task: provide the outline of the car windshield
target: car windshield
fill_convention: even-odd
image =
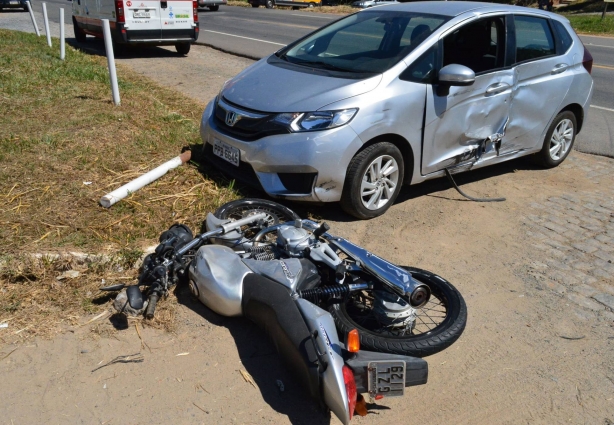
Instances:
[[[279,57],[293,63],[318,68],[341,71],[367,73],[382,73],[397,63],[414,49],[437,28],[450,18],[445,16],[392,11],[385,11],[384,7],[379,10],[360,12],[332,24],[300,41],[295,45],[279,53]]]

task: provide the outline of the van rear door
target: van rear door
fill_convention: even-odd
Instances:
[[[161,2],[161,19],[162,39],[185,39],[190,37],[190,34],[194,27],[193,4],[193,0],[170,0]]]
[[[125,18],[125,25],[128,35],[128,41],[151,40],[158,40],[162,38],[161,30],[162,26],[161,23],[162,17],[160,1],[144,0],[119,0],[124,2]]]

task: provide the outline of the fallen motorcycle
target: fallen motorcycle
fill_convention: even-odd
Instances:
[[[399,267],[341,237],[329,233],[329,226],[300,218],[291,210],[275,202],[257,199],[243,199],[228,203],[206,218],[206,232],[195,237],[187,226],[176,224],[162,234],[156,251],[145,259],[138,284],[127,288],[128,303],[135,310],[144,309],[146,317],[153,318],[157,300],[183,279],[187,280],[192,294],[212,310],[224,316],[245,316],[266,331],[286,364],[313,398],[323,403],[346,425],[356,411],[364,413],[364,398],[359,394],[366,393],[372,399],[403,395],[405,387],[426,384],[428,374],[428,363],[421,358],[443,350],[459,338],[466,324],[467,310],[462,296],[450,283],[436,274],[412,267]],[[124,286],[116,285],[103,290],[119,290]]]

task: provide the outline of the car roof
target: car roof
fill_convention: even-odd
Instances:
[[[558,16],[554,14],[536,9],[524,7],[490,3],[465,1],[418,1],[416,2],[409,2],[382,6],[378,6],[378,10],[383,10],[379,8],[384,6],[386,11],[410,12],[434,14],[453,17],[469,12],[476,12],[480,14],[492,12],[499,12],[528,13],[550,17]],[[372,9],[369,11],[374,11],[377,9]],[[360,13],[369,12],[367,10]]]

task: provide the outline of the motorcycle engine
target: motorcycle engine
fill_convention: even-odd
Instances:
[[[305,249],[315,243],[315,239],[310,232],[302,228],[302,223],[300,220],[296,220],[294,227],[289,225],[280,227],[277,231],[277,246],[291,257],[302,257]]]
[[[404,328],[409,329],[413,328],[416,317],[416,311],[405,301],[396,295],[386,291],[374,291],[373,312],[377,320],[384,326],[394,328]]]

